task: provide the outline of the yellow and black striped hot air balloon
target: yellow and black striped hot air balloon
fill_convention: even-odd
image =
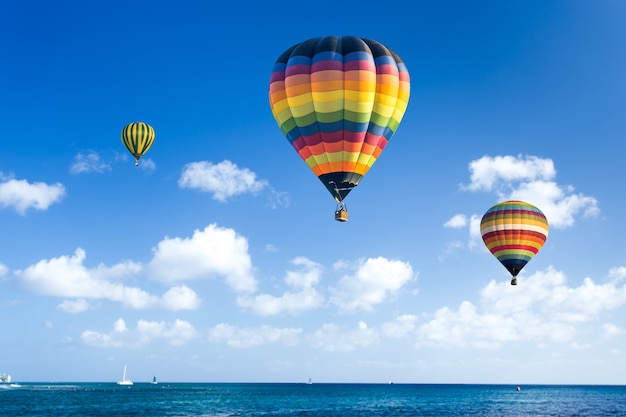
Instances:
[[[122,142],[135,159],[135,166],[139,166],[139,159],[149,150],[153,143],[155,138],[155,131],[151,126],[143,122],[134,122],[127,125],[123,128],[121,136]]]

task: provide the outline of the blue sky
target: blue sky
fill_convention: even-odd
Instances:
[[[2,233],[0,245],[0,369],[19,381],[118,381],[126,363],[129,378],[139,383],[156,376],[163,381],[275,381],[451,383],[626,383],[626,258],[623,182],[626,121],[626,3],[617,0],[583,1],[398,1],[392,6],[383,2],[233,2],[211,7],[209,2],[70,1],[56,2],[7,0],[0,3],[0,221]],[[268,84],[274,61],[292,44],[324,35],[352,35],[376,39],[398,52],[411,74],[411,96],[405,118],[379,160],[347,200],[349,223],[334,222],[335,202],[281,134],[269,107]],[[484,247],[477,230],[481,215],[493,204],[511,198],[526,200],[544,210],[551,227],[546,245],[520,274],[518,287],[510,286],[508,273]],[[123,125],[141,119],[156,129],[156,141],[138,168],[119,140]]]

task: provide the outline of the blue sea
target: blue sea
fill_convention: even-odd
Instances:
[[[21,383],[0,385],[0,415],[5,416],[174,416],[180,417],[197,416],[381,416],[389,417],[402,416],[496,416],[626,416],[626,386],[575,386],[533,385],[518,387],[507,385],[388,384],[333,384],[317,383],[311,384],[267,383],[160,383],[156,385],[137,383],[129,388],[110,383]]]

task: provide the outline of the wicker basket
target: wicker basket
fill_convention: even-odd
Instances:
[[[339,221],[344,222],[348,221],[348,211],[344,209],[340,209],[335,212],[335,220]]]

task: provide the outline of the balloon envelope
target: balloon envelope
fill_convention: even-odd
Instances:
[[[142,122],[135,122],[129,124],[123,128],[121,136],[122,142],[135,159],[135,165],[139,165],[139,159],[149,150],[153,143],[155,138],[155,130],[149,125]]]
[[[308,40],[293,46],[284,52],[275,63],[269,84],[269,99],[273,114],[282,131],[298,154],[338,201],[342,200],[361,180],[378,158],[397,128],[407,108],[410,89],[409,75],[406,66],[397,54],[377,41],[350,36],[328,36]]]
[[[548,235],[548,222],[542,211],[531,204],[516,200],[511,200],[500,203],[490,208],[481,219],[480,230],[483,241],[490,251],[515,278],[523,267],[535,256],[545,243]]]

